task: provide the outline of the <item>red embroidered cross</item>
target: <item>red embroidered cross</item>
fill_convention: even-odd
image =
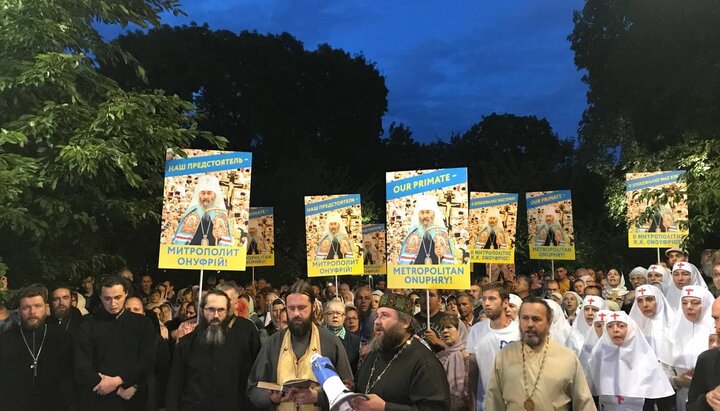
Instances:
[[[614,313],[610,316],[613,317],[614,320],[618,320],[616,319],[621,315],[616,314],[618,313]]]
[[[605,321],[604,319],[606,315],[606,314],[602,312],[598,314],[598,317],[600,317],[600,320],[604,322]]]
[[[644,294],[648,291],[644,288],[639,288],[638,291],[643,297],[644,295]]]
[[[588,304],[591,304],[592,305],[595,300],[591,298],[589,299],[588,300]]]
[[[618,404],[622,404],[624,400],[624,397],[619,395],[616,395],[616,396],[618,403]]]
[[[677,268],[684,268],[684,263],[681,262],[677,264]]]
[[[690,288],[689,288],[687,289],[686,290],[688,297],[694,290]]]

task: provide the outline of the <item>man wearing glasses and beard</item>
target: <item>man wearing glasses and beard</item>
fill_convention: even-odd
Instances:
[[[212,290],[200,301],[200,322],[197,328],[180,339],[176,349],[167,389],[166,406],[168,411],[182,409],[192,403],[193,409],[214,410],[249,409],[250,405],[244,390],[250,368],[254,359],[247,338],[243,338],[239,333],[228,331],[236,318],[232,313],[231,300],[222,290]]]

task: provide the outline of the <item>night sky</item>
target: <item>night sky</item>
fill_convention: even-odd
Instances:
[[[246,30],[275,34],[288,32],[304,43],[307,49],[314,50],[318,44],[325,43],[353,54],[361,53],[379,69],[389,90],[389,112],[383,117],[385,129],[394,121],[403,123],[410,127],[416,140],[426,142],[448,138],[452,132],[461,133],[492,112],[536,116],[547,119],[561,138],[574,138],[585,103],[586,86],[581,82],[582,73],[576,70],[567,36],[572,32],[572,11],[583,7],[581,0],[547,0],[540,2],[502,1],[465,1],[423,2],[403,0],[390,1],[250,0],[184,0],[181,5],[187,16],[166,16],[162,22],[172,25],[207,22],[211,29]],[[108,37],[114,37],[120,30],[105,28],[101,31]]]

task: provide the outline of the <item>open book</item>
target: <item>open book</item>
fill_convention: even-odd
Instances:
[[[261,381],[257,383],[257,387],[260,388],[270,390],[286,392],[292,388],[313,388],[319,384],[315,381],[304,379],[288,380],[283,384]]]

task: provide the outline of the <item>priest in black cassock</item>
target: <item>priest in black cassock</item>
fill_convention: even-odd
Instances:
[[[198,411],[231,410],[247,410],[252,408],[245,391],[248,376],[259,348],[259,340],[256,335],[250,338],[250,333],[256,333],[252,324],[243,325],[242,319],[232,315],[231,298],[221,290],[211,290],[202,300],[200,306],[200,324],[189,334],[182,337],[177,344],[167,390],[166,405],[167,411],[190,410]],[[249,326],[253,329],[241,329]],[[258,342],[256,347],[253,340]]]
[[[415,304],[408,298],[398,294],[386,293],[381,297],[375,320],[375,335],[370,344],[370,352],[361,365],[356,378],[355,391],[366,394],[368,399],[357,397],[352,400],[352,408],[357,411],[372,411],[409,409],[426,410],[449,410],[450,398],[448,381],[443,367],[431,350],[413,336],[415,321],[412,316]]]
[[[124,310],[128,284],[121,278],[114,276],[103,281],[100,292],[102,306],[92,318],[86,320],[82,323],[74,344],[74,369],[76,381],[79,387],[79,405],[81,410],[99,410],[104,411],[127,410],[142,410],[146,400],[146,376],[154,370],[155,337],[153,328],[149,319],[141,315]]]
[[[72,306],[71,301],[71,296],[72,292],[69,287],[61,286],[54,289],[50,296],[51,315],[47,318],[50,324],[57,324],[62,329],[67,332],[72,336],[76,335],[83,318],[80,310]]]
[[[41,285],[32,285],[19,290],[19,314],[21,322],[0,336],[0,407],[3,411],[54,410],[68,410],[75,406],[75,399],[71,369],[71,343],[69,335],[56,325],[47,322],[47,290]]]

